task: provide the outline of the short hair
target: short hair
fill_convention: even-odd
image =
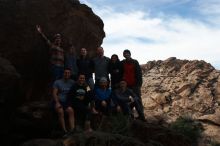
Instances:
[[[54,39],[59,38],[61,38],[61,34],[58,33],[54,35]]]
[[[113,54],[111,57],[111,58],[115,56],[118,60],[119,59],[117,54]]]
[[[85,73],[81,72],[80,71],[77,75],[77,80],[81,75],[86,76]]]
[[[68,44],[68,47],[69,49],[72,48],[76,49],[75,45],[71,44]]]
[[[126,49],[123,51],[123,55],[125,53],[129,53],[131,56],[131,54],[130,50]]]
[[[70,67],[65,67],[64,70],[67,70],[72,71]]]
[[[86,51],[88,50],[84,47],[83,47],[79,50],[85,49]]]
[[[107,78],[105,77],[101,77],[99,81],[99,83],[108,82]]]
[[[126,82],[126,83],[128,82],[124,79],[121,79],[120,82]]]

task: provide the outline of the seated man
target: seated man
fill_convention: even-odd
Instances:
[[[144,113],[141,107],[141,106],[137,100],[139,99],[137,97],[131,89],[127,88],[127,84],[126,81],[120,81],[119,88],[114,91],[114,101],[116,105],[116,109],[119,113],[121,110],[123,113],[127,115],[131,115],[131,107],[133,107],[134,106],[137,111],[139,115],[138,119],[145,121]]]
[[[97,111],[103,114],[108,115],[110,112],[110,106],[112,94],[111,95],[111,90],[112,89],[108,88],[108,82],[107,78],[103,77],[101,77],[99,81],[98,87],[95,87],[95,94],[94,98],[95,102],[95,107]]]
[[[70,131],[74,129],[74,112],[71,106],[69,106],[67,99],[67,95],[74,82],[74,81],[70,79],[71,73],[70,68],[69,70],[68,68],[64,70],[63,78],[55,81],[53,85],[53,91],[52,95],[53,95],[54,108],[56,112],[58,115],[59,122],[63,131],[64,132],[66,133],[67,132],[67,128],[65,124],[64,114],[66,113],[68,117],[68,127]]]
[[[81,121],[82,119],[85,124],[85,130],[89,132],[90,131],[92,131],[90,124],[91,111],[94,107],[90,104],[93,95],[89,87],[86,83],[85,76],[84,74],[80,74],[77,81],[72,87],[70,90],[68,97],[69,102],[70,101],[73,108],[75,112],[75,120],[76,118],[80,118]],[[80,119],[77,119],[77,120],[78,121]]]

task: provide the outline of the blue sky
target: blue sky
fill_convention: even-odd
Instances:
[[[212,64],[216,69],[220,69],[220,0],[80,0],[80,2],[88,5],[103,21],[105,25],[104,29],[106,33],[106,38],[104,38],[102,46],[104,47],[106,56],[110,57],[114,53],[119,55],[120,59],[123,59],[122,53],[124,49],[131,49],[132,57],[138,60],[140,64],[144,64],[152,60],[164,60],[175,55],[178,59],[199,60],[204,60],[207,62]]]

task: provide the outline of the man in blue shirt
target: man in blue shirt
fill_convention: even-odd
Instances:
[[[58,115],[59,122],[63,131],[64,132],[66,133],[67,132],[67,128],[65,124],[64,114],[65,112],[68,116],[68,122],[70,130],[70,131],[74,129],[74,112],[70,104],[69,102],[68,104],[67,96],[70,90],[70,89],[74,83],[74,81],[70,79],[71,73],[70,69],[65,69],[64,71],[63,78],[55,81],[53,85],[53,92],[52,92],[54,103],[54,108],[56,112]]]
[[[108,82],[106,78],[105,77],[101,77],[99,81],[99,86],[95,88],[95,98],[94,96],[95,103],[95,107],[97,111],[106,115],[108,115],[111,109],[110,105],[112,96],[111,91],[110,87],[109,89],[108,86]]]

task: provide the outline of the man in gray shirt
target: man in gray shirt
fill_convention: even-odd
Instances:
[[[96,52],[97,54],[97,58],[96,56],[93,60],[94,67],[95,79],[95,83],[97,84],[99,82],[100,78],[104,77],[108,79],[109,82],[109,76],[108,67],[110,59],[111,58],[109,58],[105,56],[104,55],[104,51],[102,47],[98,47]]]

